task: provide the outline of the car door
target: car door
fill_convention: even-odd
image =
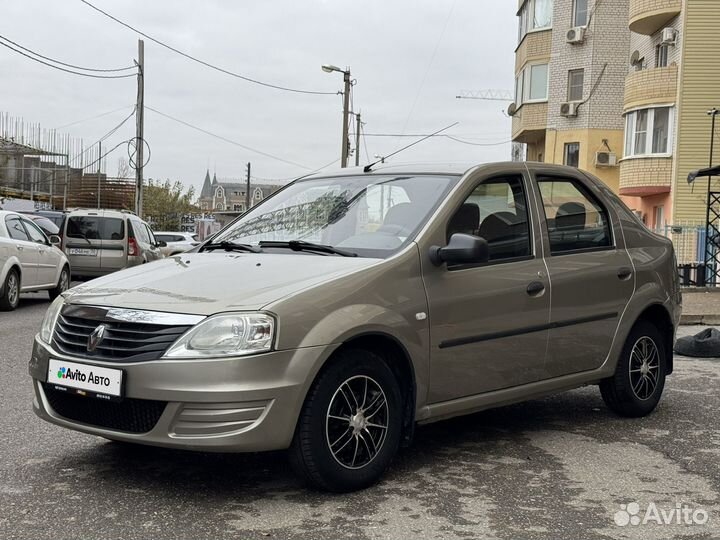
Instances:
[[[603,202],[599,190],[582,174],[563,176],[544,174],[541,167],[536,173],[538,197],[541,202],[546,261],[550,278],[551,314],[551,326],[546,368],[550,376],[555,377],[597,368],[602,365],[608,354],[622,314],[634,291],[633,266],[624,245],[618,219]]]
[[[54,284],[58,275],[58,267],[60,260],[60,256],[51,246],[48,239],[38,226],[32,221],[22,217],[22,222],[31,241],[35,243],[38,255],[37,266],[37,284],[41,286]]]
[[[39,257],[37,245],[31,241],[20,217],[15,215],[8,215],[5,219],[8,233],[14,242],[14,253],[20,262],[22,274],[21,279],[21,287],[24,289],[28,287],[35,287],[38,283],[38,261]]]
[[[73,274],[83,275],[84,271],[91,275],[99,275],[101,268],[100,260],[101,236],[101,218],[96,212],[85,215],[79,214],[72,214],[67,218],[65,230],[64,248],[69,260]]]
[[[429,403],[435,403],[528,383],[544,378],[544,363],[548,334],[547,326],[550,309],[547,278],[541,252],[541,237],[532,210],[532,192],[528,192],[526,175],[517,166],[513,174],[496,174],[469,181],[448,216],[436,219],[438,229],[430,236],[436,244],[445,245],[453,233],[464,233],[484,237],[488,243],[491,259],[485,264],[447,267],[423,264],[423,276],[428,297],[431,341]]]
[[[126,248],[127,244],[125,220],[125,216],[110,216],[104,215],[101,219],[101,238],[100,263],[102,270],[105,274],[117,271],[126,267]]]

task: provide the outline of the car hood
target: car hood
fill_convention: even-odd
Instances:
[[[228,253],[189,253],[130,268],[79,285],[65,293],[68,303],[206,315],[226,311],[259,309],[281,298],[378,263],[379,259],[315,255],[316,254]]]

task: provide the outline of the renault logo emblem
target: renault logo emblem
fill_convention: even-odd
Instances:
[[[95,328],[88,338],[87,351],[93,352],[96,348],[102,341],[107,327],[102,324]]]

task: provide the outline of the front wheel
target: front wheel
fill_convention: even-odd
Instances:
[[[633,328],[624,346],[613,377],[603,380],[600,385],[601,394],[607,406],[618,415],[629,417],[642,417],[653,411],[659,402],[664,388],[666,373],[666,354],[663,336],[654,325],[646,321],[639,321]]]
[[[347,492],[365,488],[376,482],[387,468],[398,449],[402,425],[402,398],[397,380],[388,365],[377,354],[362,350],[348,350],[341,353],[313,384],[302,409],[290,451],[290,460],[297,473],[313,487],[334,492]]]

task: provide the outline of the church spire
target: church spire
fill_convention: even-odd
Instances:
[[[212,198],[213,192],[209,172],[209,168],[206,172],[206,174],[203,185],[200,195],[200,198]]]

